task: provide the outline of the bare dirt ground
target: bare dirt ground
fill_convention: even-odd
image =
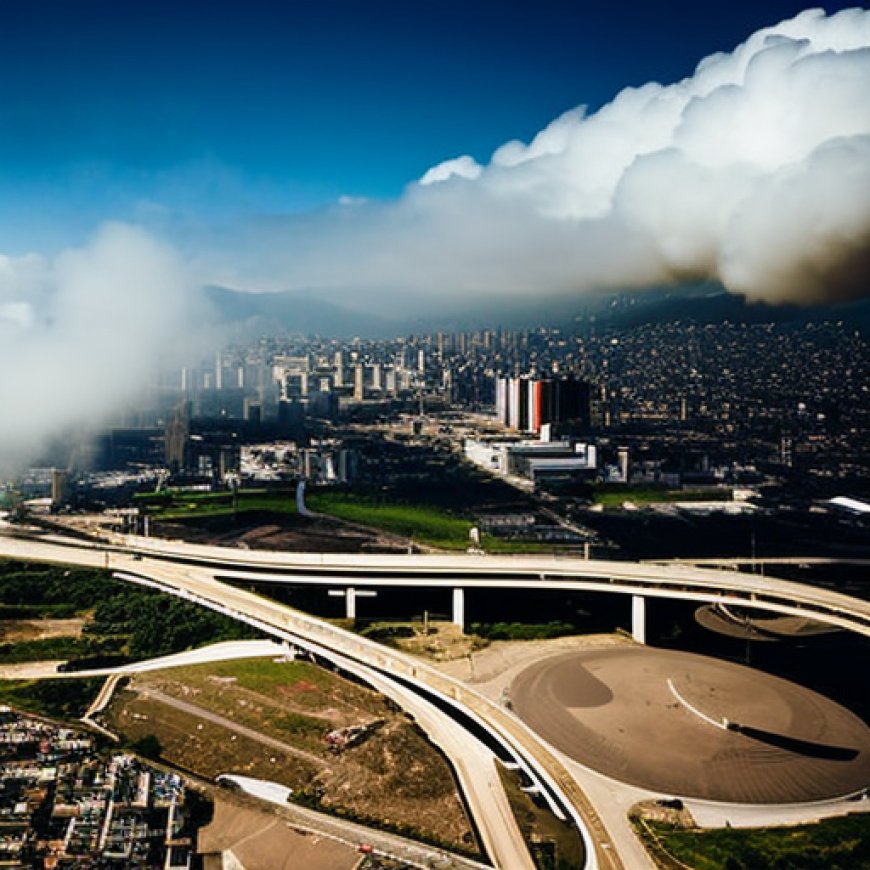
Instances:
[[[530,664],[511,682],[510,695],[515,711],[543,737],[575,759],[614,778],[663,793],[737,803],[791,803],[838,797],[865,788],[870,782],[870,729],[854,714],[817,693],[765,673],[708,657],[636,646],[564,652]],[[739,726],[738,731],[716,726],[726,719]]]
[[[0,620],[0,643],[12,643],[31,640],[39,640],[55,637],[80,637],[86,621],[84,618],[70,618],[66,619],[38,619]]]
[[[331,839],[295,829],[275,814],[228,802],[218,797],[215,801],[214,817],[211,823],[199,831],[198,852],[205,855],[218,855],[229,850],[246,870],[292,870],[299,867],[308,870],[351,870],[359,864],[360,856],[354,849]]]
[[[54,675],[57,671],[58,666],[62,664],[65,660],[46,660],[42,661],[4,664],[0,665],[0,679],[16,680],[21,679],[39,679]]]
[[[432,621],[425,625],[421,622],[386,621],[373,624],[368,628],[376,630],[373,639],[379,640],[377,632],[382,626],[385,631],[400,631],[390,640],[395,647],[409,653],[440,663],[463,659],[487,646],[488,642],[481,642],[479,638],[465,634],[455,623],[443,621]]]
[[[411,722],[376,693],[307,663],[261,663],[256,666],[228,662],[140,674],[114,699],[107,716],[107,725],[132,740],[154,733],[160,741],[165,760],[211,779],[222,773],[235,773],[273,781],[305,794],[324,808],[407,827],[447,844],[467,847],[474,841],[449,765]],[[337,753],[330,750],[324,738],[331,729],[380,723],[364,741]]]
[[[407,550],[407,540],[358,525],[323,516],[304,517],[266,512],[251,512],[240,515],[209,518],[201,517],[187,521],[156,521],[153,532],[158,536],[217,546],[234,546],[253,549],[301,552],[403,552]]]
[[[451,658],[434,656],[436,665],[445,672],[472,685],[483,694],[493,699],[499,699],[519,672],[531,664],[563,652],[628,647],[632,647],[636,644],[626,635],[615,633],[560,637],[548,640],[518,641],[494,641],[483,648],[471,649],[466,637],[466,648],[458,655]]]

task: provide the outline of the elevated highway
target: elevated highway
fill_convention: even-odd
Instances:
[[[557,812],[572,817],[584,835],[589,867],[619,868],[621,846],[612,837],[573,777],[550,749],[515,716],[460,682],[411,657],[383,647],[223,581],[322,585],[342,588],[351,603],[356,589],[403,587],[441,587],[453,590],[454,621],[463,622],[465,588],[551,589],[606,592],[631,596],[634,638],[644,641],[644,602],[649,596],[745,606],[776,613],[807,617],[870,637],[870,603],[819,587],[758,575],[679,564],[647,564],[539,556],[506,556],[455,554],[314,554],[266,552],[203,546],[148,538],[116,536],[100,545],[47,536],[38,541],[0,537],[0,555],[110,568],[129,580],[160,588],[259,627],[271,635],[296,643],[361,676],[408,708],[432,734],[445,727],[425,698],[452,705],[494,738]],[[468,752],[445,736],[443,747],[454,763],[489,852],[498,867],[517,868],[526,866],[510,829],[516,827],[511,818],[501,835],[502,813],[468,773]]]
[[[0,537],[0,556],[112,569],[119,578],[167,592],[249,624],[277,638],[307,650],[347,672],[357,676],[404,707],[443,750],[452,763],[483,846],[495,866],[507,870],[533,870],[533,864],[500,782],[492,750],[452,716],[445,714],[437,702],[452,706],[499,745],[498,757],[522,771],[532,788],[539,791],[561,818],[571,817],[583,837],[589,870],[623,868],[618,851],[591,805],[565,768],[527,727],[494,703],[424,663],[278,603],[216,580],[205,568],[107,550],[74,541]]]
[[[678,563],[640,563],[534,555],[511,556],[456,554],[315,554],[257,551],[204,546],[152,538],[124,537],[115,542],[126,551],[212,569],[220,577],[227,580],[341,586],[346,590],[398,587],[448,588],[453,590],[453,618],[460,625],[464,620],[464,588],[552,589],[606,592],[628,595],[633,597],[633,636],[642,643],[645,639],[645,598],[652,597],[746,606],[782,615],[801,616],[870,637],[870,603],[823,587],[725,569]],[[355,596],[347,595],[349,610]]]

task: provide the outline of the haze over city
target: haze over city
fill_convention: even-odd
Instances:
[[[122,11],[111,5],[9,4],[3,11],[3,76],[9,84],[2,150],[0,225],[0,362],[17,377],[3,379],[1,398],[15,424],[3,431],[6,443],[110,412],[159,355],[206,340],[198,288],[212,284],[244,291],[290,291],[368,315],[454,317],[475,302],[502,310],[514,300],[570,298],[591,292],[712,280],[752,300],[809,303],[849,301],[865,295],[870,211],[869,111],[870,13],[857,9],[804,10],[781,1],[745,9],[674,7],[666,14],[554,4],[535,10],[503,4],[497,17],[467,6],[423,4],[414,10],[349,2],[292,7],[264,3],[243,14],[224,6],[154,4]],[[45,400],[58,365],[64,366],[67,388]]]

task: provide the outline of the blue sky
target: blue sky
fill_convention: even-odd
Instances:
[[[13,254],[31,250],[50,251],[85,239],[103,219],[218,225],[251,215],[293,213],[317,208],[343,195],[390,199],[433,164],[464,153],[485,162],[495,147],[512,138],[528,139],[562,111],[584,102],[595,109],[624,87],[652,80],[670,82],[690,74],[700,58],[718,49],[729,50],[758,28],[794,14],[803,4],[773,0],[751,3],[593,3],[552,0],[495,3],[416,0],[321,0],[317,2],[78,2],[74,0],[5,0],[0,6],[0,84],[3,116],[0,131],[0,251]],[[825,4],[828,11],[855,4]]]

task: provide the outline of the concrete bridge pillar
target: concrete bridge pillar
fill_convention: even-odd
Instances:
[[[632,637],[637,643],[646,644],[646,612],[645,597],[638,595],[632,595]]]
[[[330,590],[328,594],[333,597],[344,597],[346,606],[345,609],[345,615],[347,619],[352,620],[356,619],[356,599],[359,597],[375,597],[378,592],[366,590],[358,590],[349,586],[346,590]]]
[[[464,589],[460,587],[454,587],[453,592],[452,622],[464,631],[465,615]]]

